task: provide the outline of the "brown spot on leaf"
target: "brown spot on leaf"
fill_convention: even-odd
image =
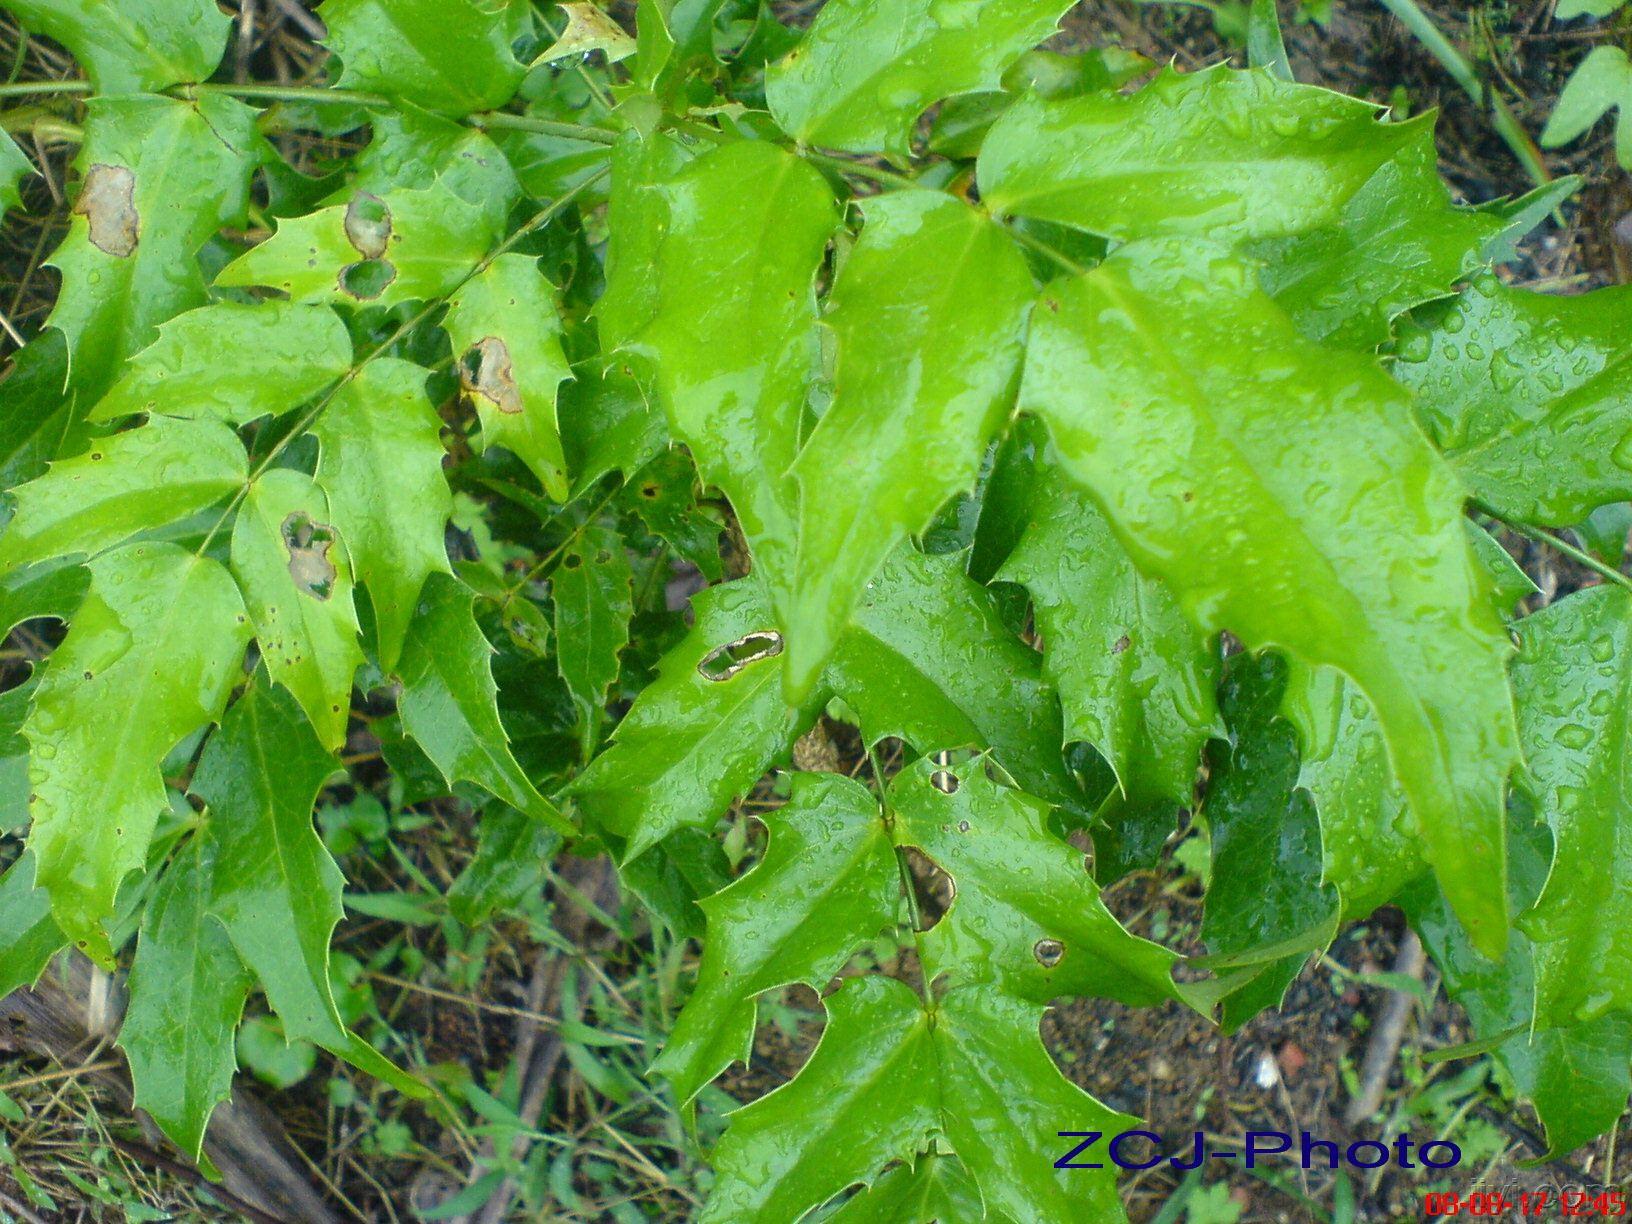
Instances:
[[[335,542],[334,529],[328,525],[316,522],[303,512],[295,511],[286,518],[281,527],[281,535],[289,556],[288,569],[298,590],[318,600],[326,600],[331,596],[337,575],[336,567],[328,555]]]
[[[389,208],[379,197],[367,192],[359,192],[347,206],[344,218],[344,230],[349,243],[366,259],[377,259],[383,256],[392,235],[392,222]]]
[[[1131,642],[1129,635],[1123,633],[1115,642],[1112,647],[1112,654],[1119,654],[1124,652],[1129,649]]]
[[[782,654],[783,638],[777,631],[761,631],[748,634],[734,641],[720,646],[709,652],[697,665],[697,671],[708,680],[722,682],[730,679],[751,664]]]
[[[87,218],[91,244],[108,254],[122,258],[130,256],[138,244],[140,221],[134,202],[135,176],[127,167],[98,163],[89,167],[78,199],[73,207],[73,213]]]
[[[1034,957],[1043,968],[1052,969],[1060,963],[1065,953],[1065,945],[1059,940],[1045,938],[1038,941],[1034,946]]]
[[[338,277],[338,286],[346,294],[359,300],[371,300],[379,297],[396,278],[396,269],[390,261],[382,259],[365,259],[343,266]]]
[[[510,353],[504,340],[490,336],[479,341],[468,350],[461,365],[461,383],[468,394],[490,401],[502,414],[520,414],[523,410],[523,404],[515,378]]]

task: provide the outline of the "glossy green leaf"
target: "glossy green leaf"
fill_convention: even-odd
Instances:
[[[1536,593],[1540,590],[1502,544],[1487,531],[1479,527],[1470,520],[1465,520],[1467,531],[1473,542],[1475,554],[1489,573],[1494,591],[1494,602],[1497,610],[1503,617],[1512,616],[1515,605],[1521,600]]]
[[[379,359],[366,366],[356,378],[342,386],[311,429],[321,446],[315,479],[327,495],[330,514],[345,543],[354,574],[371,596],[381,670],[395,671],[407,628],[428,575],[450,572],[443,533],[454,502],[441,469],[444,451],[440,441],[440,421],[425,393],[425,370],[400,360]]]
[[[767,74],[766,93],[771,113],[781,128],[804,143],[864,152],[883,151],[906,157],[914,121],[931,104],[954,95],[997,89],[1004,68],[1054,32],[1059,18],[1070,5],[1068,0],[831,0],[819,12],[804,40]]]
[[[272,301],[250,305],[226,302],[200,307],[160,325],[159,338],[128,362],[119,380],[90,411],[89,419],[101,421],[142,413],[194,418],[214,418],[237,426],[267,415],[278,416],[314,399],[350,369],[352,346],[340,316],[326,308]]]
[[[119,94],[159,90],[171,85],[204,81],[212,75],[225,49],[231,22],[212,0],[124,0],[112,5],[93,0],[7,0],[6,6],[28,32],[47,35],[69,49],[101,93]]]
[[[695,621],[691,631],[659,664],[658,673],[618,725],[611,744],[569,788],[577,803],[594,824],[627,841],[623,860],[633,859],[678,829],[711,824],[772,765],[791,751],[793,743],[814,721],[820,702],[793,709],[784,704],[781,686],[782,642],[762,584],[751,578],[706,590],[692,599]]]
[[[657,131],[646,136],[634,130],[623,133],[613,151],[608,216],[609,235],[605,260],[606,288],[595,307],[603,349],[609,352],[626,346],[651,320],[658,306],[657,254],[664,242],[665,230],[659,223],[668,217],[665,195],[669,182],[691,157],[688,150],[668,135]]]
[[[190,788],[210,808],[201,853],[213,857],[208,912],[223,925],[233,948],[261,985],[289,1040],[308,1039],[365,1071],[415,1096],[425,1091],[344,1026],[332,996],[329,960],[329,939],[342,914],[342,875],[312,826],[312,810],[319,790],[340,765],[319,743],[295,702],[285,691],[258,678],[227,714],[201,757]]]
[[[619,674],[621,650],[628,644],[633,611],[632,573],[622,539],[614,529],[591,523],[564,551],[550,581],[554,607],[558,666],[578,710],[581,739],[586,760],[598,740],[608,690]]]
[[[343,742],[349,716],[352,679],[363,658],[353,597],[353,579],[344,539],[335,529],[324,492],[304,472],[276,468],[256,477],[238,514],[231,541],[231,566],[248,610],[262,658],[272,679],[292,691],[324,747],[333,750]]]
[[[1425,427],[1477,499],[1505,518],[1556,526],[1574,525],[1599,505],[1632,497],[1632,288],[1611,288],[1569,298],[1506,287],[1493,276],[1484,276],[1455,302],[1424,310],[1401,340],[1392,373],[1415,395]]]
[[[32,827],[29,843],[37,863],[37,883],[51,895],[53,914],[65,934],[89,954],[107,964],[112,955],[101,923],[113,912],[116,889],[127,872],[142,866],[157,818],[167,805],[160,765],[175,743],[218,717],[237,678],[250,630],[243,605],[226,569],[217,562],[162,543],[134,543],[106,553],[90,562],[91,587],[63,642],[52,655],[24,730],[31,747]]]
[[[23,206],[18,185],[22,178],[34,172],[33,164],[21,150],[9,134],[0,133],[0,221],[4,221],[6,211]]]
[[[1047,806],[988,778],[983,758],[955,766],[919,761],[896,776],[889,795],[897,842],[915,846],[952,879],[953,899],[949,910],[919,941],[920,954],[926,976],[948,975],[954,984],[989,983],[1006,995],[1042,1003],[1063,995],[1112,998],[1132,1006],[1151,1006],[1178,996],[1170,971],[1177,958],[1162,947],[1128,934],[1104,906],[1081,852],[1047,831]]]
[[[575,832],[570,822],[535,788],[510,751],[509,738],[499,717],[491,668],[492,648],[474,619],[472,592],[450,576],[435,574],[426,583],[397,668],[403,686],[398,705],[405,728],[450,783],[467,780],[565,835]]]
[[[68,346],[63,332],[47,328],[14,354],[0,382],[0,487],[12,488],[40,475],[64,447],[69,432],[80,420],[79,397],[69,384]]]
[[[1092,744],[1115,770],[1122,794],[1132,809],[1189,805],[1205,740],[1221,730],[1215,695],[1219,672],[1218,655],[1184,615],[1174,595],[1163,582],[1139,572],[1097,505],[1050,464],[1038,471],[1024,536],[997,576],[1028,588],[1044,653],[1044,670],[1059,692],[1065,711],[1064,739]]]
[[[0,534],[0,567],[8,568],[69,555],[93,554],[142,532],[170,524],[217,503],[243,487],[248,477],[246,450],[229,428],[213,420],[187,420],[156,416],[139,427],[91,441],[88,452],[54,462],[46,474],[12,491],[17,511]]]
[[[682,1105],[734,1061],[747,1061],[751,1050],[758,994],[799,981],[820,990],[858,947],[892,922],[898,909],[900,888],[897,859],[876,800],[865,787],[840,775],[796,773],[789,803],[761,817],[769,838],[761,863],[726,889],[700,902],[709,924],[696,986],[652,1070],[667,1077]]]
[[[1282,237],[1345,223],[1345,208],[1377,171],[1428,128],[1422,119],[1400,124],[1381,124],[1374,106],[1327,90],[1277,80],[1265,72],[1217,69],[1187,74],[1168,70],[1131,95],[1108,91],[1055,101],[1025,98],[1000,121],[984,145],[978,168],[982,199],[996,213],[1054,221],[1120,239],[1188,234],[1216,243]]]
[[[987,1212],[978,1187],[954,1155],[921,1153],[913,1163],[903,1163],[892,1168],[826,1218],[828,1224],[979,1224],[983,1221],[1006,1224],[1006,1218]]]
[[[342,60],[338,87],[383,93],[435,111],[458,115],[498,108],[512,97],[525,72],[510,50],[520,31],[528,7],[506,0],[331,0],[319,9],[328,30],[326,45]]]
[[[26,852],[0,875],[0,999],[20,987],[32,986],[52,958],[68,941],[52,917],[50,895],[35,884],[35,867],[32,854]]]
[[[130,1001],[118,1040],[129,1060],[136,1101],[192,1161],[199,1161],[206,1126],[216,1104],[228,1098],[236,1065],[234,1036],[252,980],[220,922],[208,912],[212,896],[213,846],[195,836],[170,863],[144,914],[130,980]]]
[[[836,220],[831,193],[819,174],[800,159],[767,143],[739,141],[690,162],[657,190],[649,205],[662,242],[652,254],[646,325],[623,346],[652,363],[654,389],[675,437],[690,447],[704,481],[725,491],[779,610],[790,602],[797,529],[796,490],[787,473],[798,452],[805,407],[819,364],[814,283]],[[763,236],[746,243],[743,234]]]
[[[1201,629],[1229,629],[1251,647],[1278,645],[1308,663],[1335,667],[1353,679],[1377,712],[1393,766],[1448,894],[1481,948],[1498,955],[1505,939],[1502,796],[1518,750],[1504,663],[1511,649],[1461,523],[1462,490],[1410,420],[1407,400],[1368,358],[1310,344],[1255,286],[1248,266],[1206,247],[1163,242],[1129,245],[1092,273],[1048,289],[1035,318],[1021,405],[1047,419],[1066,470],[1093,492],[1139,567],[1165,580]]]
[[[975,482],[981,454],[1011,408],[1033,288],[1025,260],[1012,240],[983,214],[942,193],[914,190],[875,197],[865,205],[866,226],[833,287],[827,321],[837,341],[833,399],[792,467],[800,489],[799,535],[795,568],[795,595],[785,623],[788,634],[787,691],[795,702],[810,694],[866,582],[904,536],[925,529],[943,502]]]
[[[81,178],[68,233],[49,261],[62,272],[62,288],[48,322],[68,337],[73,383],[89,400],[98,397],[121,371],[122,363],[154,340],[159,324],[205,301],[205,289],[195,255],[220,226],[242,222],[248,199],[249,178],[257,160],[254,111],[233,99],[211,93],[188,102],[144,94],[90,99],[83,144],[75,164]]]
[[[22,731],[39,677],[37,670],[22,682],[0,694],[0,833],[16,833],[25,828],[28,821],[29,779],[29,744]]]
[[[462,387],[479,414],[483,445],[503,445],[524,462],[554,500],[565,502],[568,496],[566,465],[556,415],[557,389],[572,374],[561,346],[561,322],[554,300],[554,288],[539,271],[535,259],[519,254],[504,254],[459,288],[443,321],[460,364]]]
[[[517,903],[528,893],[542,888],[548,866],[561,846],[560,835],[534,817],[502,803],[491,803],[482,813],[476,852],[446,893],[450,912],[466,926],[478,926],[500,909]]]

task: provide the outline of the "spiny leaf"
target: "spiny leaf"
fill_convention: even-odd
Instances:
[[[290,694],[258,677],[228,713],[202,754],[190,790],[210,807],[201,853],[213,856],[208,912],[221,922],[237,954],[260,983],[290,1040],[307,1039],[410,1095],[424,1096],[423,1088],[343,1026],[331,992],[329,938],[342,913],[342,875],[314,830],[311,813],[319,790],[340,766],[320,744]]]
[[[0,694],[0,833],[15,833],[26,827],[28,820],[29,772],[29,751],[27,739],[21,732],[40,676],[36,669],[22,682]]]
[[[511,46],[526,19],[527,5],[505,0],[495,3],[478,0],[329,0],[319,12],[328,29],[327,45],[342,61],[338,87],[383,93],[435,111],[457,115],[498,108],[511,98],[524,75],[524,68],[512,55]]]
[[[647,325],[624,346],[653,363],[656,398],[665,407],[674,437],[689,445],[703,480],[725,491],[779,611],[790,601],[797,527],[796,492],[787,472],[797,453],[806,403],[818,366],[814,281],[836,220],[831,193],[819,174],[801,159],[764,142],[738,142],[712,152],[686,165],[656,192],[654,223],[663,235],[650,267],[637,272],[649,277]],[[743,234],[761,235],[755,242],[743,242]]]
[[[982,452],[1011,407],[1033,286],[1025,261],[1014,241],[982,214],[944,193],[914,190],[877,197],[865,203],[866,226],[833,288],[828,322],[836,336],[834,397],[793,466],[801,495],[794,598],[784,623],[789,636],[786,686],[790,699],[800,701],[810,694],[868,578],[906,535],[923,530],[944,501],[974,483]]]
[[[458,289],[443,321],[460,364],[461,383],[480,418],[483,444],[500,444],[522,459],[554,500],[565,502],[568,497],[566,466],[556,415],[557,388],[572,375],[561,345],[561,322],[554,300],[554,288],[539,272],[535,258],[506,253]]]
[[[1219,672],[1218,654],[1187,620],[1168,586],[1138,570],[1094,501],[1066,480],[1050,462],[1039,468],[1026,531],[997,578],[1027,586],[1044,649],[1044,671],[1056,687],[1065,710],[1064,739],[1092,744],[1114,769],[1125,801],[1135,810],[1189,805],[1205,740],[1222,729],[1214,696]]]
[[[1374,106],[1327,90],[1280,81],[1262,71],[1234,71],[1222,67],[1189,75],[1167,70],[1133,94],[1106,91],[1055,101],[1024,98],[1001,119],[983,146],[978,168],[982,199],[995,212],[1055,221],[1119,239],[1193,234],[1215,243],[1281,237],[1343,224],[1345,207],[1382,165],[1415,141],[1432,120],[1383,125]]]
[[[557,663],[579,713],[581,740],[586,761],[598,742],[608,689],[618,677],[621,651],[629,643],[629,625],[633,612],[632,573],[622,539],[615,530],[592,523],[565,549],[551,580],[557,644]]]
[[[90,955],[108,964],[112,955],[101,922],[112,913],[116,891],[126,872],[141,867],[158,816],[166,807],[161,762],[177,741],[220,716],[239,669],[250,631],[244,607],[226,569],[217,562],[164,543],[134,543],[108,552],[90,562],[91,589],[41,680],[25,731],[31,746],[32,827],[29,843],[37,862],[37,883],[51,894],[53,913],[65,934]]]
[[[51,915],[50,895],[35,884],[35,866],[32,853],[26,852],[0,876],[0,998],[20,987],[31,986],[67,940]]]
[[[212,897],[213,849],[202,837],[194,837],[171,862],[145,910],[130,979],[130,1001],[118,1040],[129,1060],[137,1107],[144,1109],[193,1162],[199,1161],[206,1126],[216,1104],[228,1098],[236,1065],[234,1035],[252,979],[220,923],[208,912]]]
[[[69,49],[102,94],[122,94],[159,90],[175,84],[204,81],[213,73],[225,48],[231,22],[212,0],[124,0],[114,5],[92,0],[7,0],[6,6],[28,31],[49,36]]]
[[[802,43],[769,72],[766,84],[767,103],[779,126],[801,142],[862,152],[885,151],[905,158],[914,121],[930,104],[953,95],[997,88],[1003,69],[1053,32],[1070,0],[832,0],[821,9]]]
[[[5,407],[0,422],[0,487],[12,488],[38,476],[66,447],[69,435],[82,417],[77,396],[69,384],[68,345],[63,332],[48,328],[15,353],[0,385],[0,403]]]
[[[153,341],[159,324],[205,301],[205,288],[194,256],[221,226],[242,221],[255,162],[255,112],[233,99],[211,93],[186,102],[146,94],[90,99],[84,141],[75,165],[82,176],[69,231],[49,262],[63,273],[62,288],[48,323],[64,332],[69,344],[74,385],[91,401],[101,394],[118,374],[124,361]]]
[[[533,61],[533,66],[552,63],[564,59],[586,56],[595,51],[603,52],[608,63],[617,63],[635,53],[635,43],[615,21],[593,3],[564,0],[560,7],[567,17],[567,24],[555,41]]]
[[[158,339],[126,363],[122,377],[90,411],[89,420],[106,421],[142,412],[191,418],[214,418],[238,426],[266,415],[278,416],[314,398],[348,371],[353,355],[350,341],[339,315],[327,308],[271,301],[252,305],[225,302],[199,307],[160,325]]]
[[[32,562],[77,554],[93,554],[140,533],[170,524],[217,503],[244,485],[248,475],[245,449],[230,429],[212,419],[188,420],[157,416],[139,427],[92,441],[86,453],[54,462],[47,473],[13,491],[17,511],[0,536],[0,567],[9,569]]]
[[[1169,972],[1177,958],[1165,948],[1128,934],[1105,907],[1080,852],[1046,830],[1046,805],[988,779],[983,759],[956,766],[919,761],[896,776],[889,793],[897,842],[915,846],[952,879],[953,899],[950,908],[919,941],[925,977],[949,976],[953,984],[990,983],[1003,994],[1042,1003],[1064,995],[1114,998],[1131,1006],[1148,1006],[1180,997]]]
[[[623,133],[613,151],[608,217],[608,240],[605,261],[606,289],[594,307],[604,352],[625,347],[652,319],[658,307],[657,255],[665,238],[662,222],[668,218],[666,190],[671,178],[690,160],[690,152],[674,138],[660,131],[645,135],[633,130]]]
[[[343,537],[335,530],[323,490],[301,471],[276,468],[255,478],[238,514],[231,542],[231,566],[248,610],[262,658],[272,679],[293,693],[325,748],[337,749],[343,741],[349,714],[352,679],[363,658],[354,603],[351,568]]]
[[[404,686],[398,703],[404,727],[451,784],[461,780],[471,782],[563,834],[575,833],[571,823],[534,787],[511,753],[507,734],[499,718],[490,661],[492,648],[474,619],[472,592],[449,576],[435,574],[425,584],[397,669]]]
[[[497,909],[518,903],[529,891],[537,891],[562,842],[559,834],[532,816],[502,803],[491,803],[482,811],[476,851],[447,892],[449,911],[463,924],[473,927],[486,921]]]
[[[1499,955],[1507,925],[1502,898],[1502,784],[1518,755],[1504,664],[1510,648],[1461,524],[1461,492],[1450,471],[1411,424],[1407,401],[1369,359],[1310,344],[1254,285],[1248,267],[1205,246],[1161,242],[1129,244],[1092,273],[1048,289],[1034,321],[1022,406],[1047,419],[1066,469],[1095,495],[1140,567],[1164,579],[1202,630],[1230,629],[1251,647],[1278,644],[1306,662],[1333,666],[1353,678],[1377,712],[1394,767],[1449,897],[1481,948]]]
[[[1490,576],[1493,593],[1494,606],[1499,614],[1505,618],[1511,616],[1517,603],[1528,596],[1538,593],[1539,589],[1503,545],[1488,532],[1469,520],[1465,520],[1466,529],[1473,542],[1475,554]]]
[[[1606,585],[1574,593],[1517,623],[1523,646],[1512,667],[1522,742],[1538,808],[1553,834],[1554,854],[1547,882],[1533,909],[1520,920],[1535,949],[1536,1025],[1543,1029],[1590,1021],[1612,1010],[1632,1019],[1632,753],[1632,597],[1623,586]]]
[[[345,542],[354,573],[371,595],[380,669],[389,674],[396,669],[408,625],[428,575],[450,572],[443,532],[454,501],[441,469],[444,451],[439,439],[440,421],[425,394],[425,370],[406,362],[381,358],[367,365],[356,378],[342,386],[311,428],[320,445],[316,480],[326,493],[333,520]]]
[[[1632,497],[1632,291],[1617,286],[1570,298],[1510,288],[1487,274],[1454,302],[1420,311],[1420,324],[1403,334],[1392,373],[1417,396],[1418,410],[1430,433],[1475,497],[1505,518],[1554,526],[1574,525],[1600,505]]]
[[[821,989],[854,951],[892,921],[898,908],[899,878],[896,857],[876,800],[865,787],[840,775],[796,773],[789,803],[761,817],[770,838],[760,864],[729,887],[699,903],[707,916],[708,930],[696,986],[652,1069],[672,1083],[677,1103],[685,1103],[732,1062],[749,1058],[755,1025],[757,995],[799,981]]]
[[[947,1154],[921,1153],[914,1162],[896,1165],[826,1218],[828,1224],[982,1224],[1009,1224],[1006,1218],[987,1211],[977,1186],[957,1158]]]
[[[34,173],[33,165],[8,133],[0,132],[0,223],[9,209],[22,207],[22,201],[18,185],[24,176]]]

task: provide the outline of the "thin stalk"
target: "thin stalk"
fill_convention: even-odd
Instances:
[[[477,128],[499,128],[529,131],[592,143],[610,145],[616,143],[619,134],[608,129],[498,111],[470,115],[469,122]]]
[[[801,150],[803,156],[809,161],[830,167],[842,174],[855,174],[895,188],[914,188],[922,185],[910,177],[866,163],[853,161],[809,150]]]
[[[188,98],[198,94],[223,94],[236,97],[296,103],[361,106],[368,108],[385,108],[395,106],[394,101],[384,95],[327,87],[270,85],[251,83],[207,83],[177,87],[172,91],[177,97]]]
[[[65,80],[0,83],[0,98],[60,93],[83,94],[92,92],[92,85],[89,81],[74,79]]]
[[[1546,531],[1504,519],[1495,514],[1486,507],[1479,508],[1519,535],[1550,546],[1584,567],[1589,569],[1606,579],[1632,590],[1632,579],[1618,570],[1605,564],[1585,551]]]

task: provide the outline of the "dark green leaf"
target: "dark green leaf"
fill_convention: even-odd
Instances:
[[[618,677],[621,651],[628,643],[633,612],[632,573],[622,539],[614,529],[592,523],[565,549],[551,578],[557,646],[557,663],[578,710],[580,737],[585,759],[593,752],[604,715],[607,690]]]

